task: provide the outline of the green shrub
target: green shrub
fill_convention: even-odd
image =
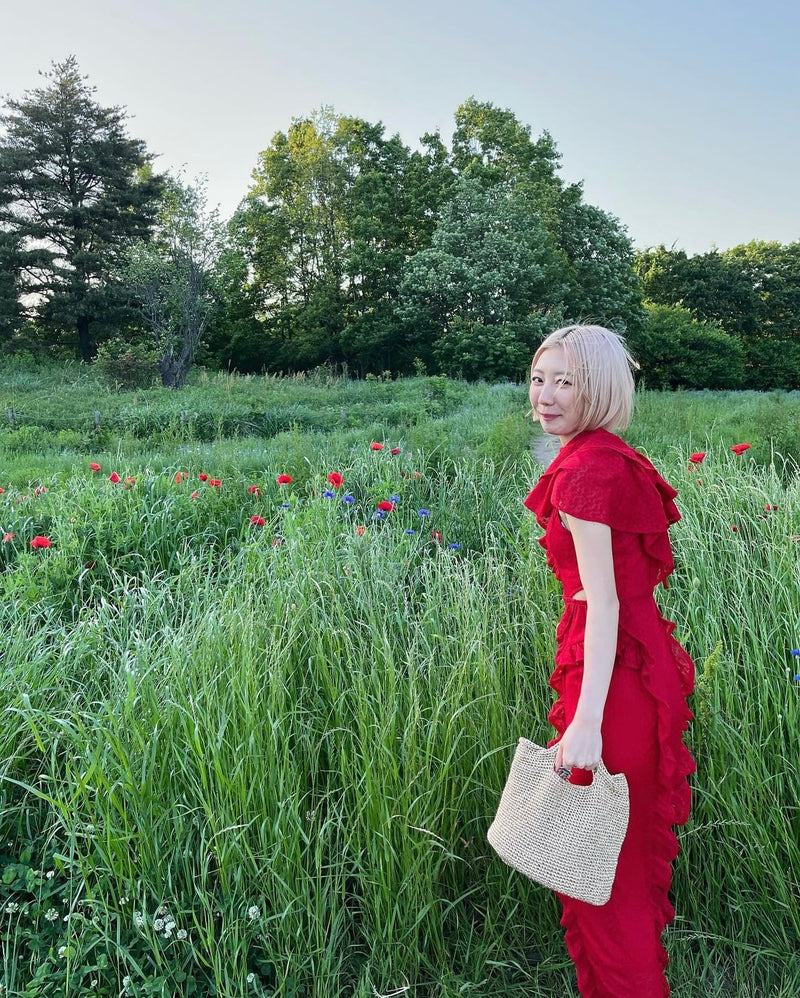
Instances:
[[[107,341],[98,348],[95,364],[109,385],[125,390],[150,387],[156,383],[158,373],[156,365],[158,356],[153,348],[142,343],[130,343],[118,337]]]

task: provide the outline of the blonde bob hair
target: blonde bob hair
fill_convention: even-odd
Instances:
[[[633,409],[634,391],[633,371],[640,367],[628,351],[621,336],[605,327],[594,325],[571,325],[557,330],[548,335],[538,348],[532,362],[532,370],[544,352],[553,347],[560,347],[564,350],[566,369],[576,390],[578,409],[579,431],[602,428],[609,430],[624,429],[629,425]]]

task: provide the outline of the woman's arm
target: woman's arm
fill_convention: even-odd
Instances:
[[[574,718],[561,738],[556,756],[556,768],[567,767],[595,769],[600,760],[602,752],[601,723],[616,653],[618,631],[619,607],[615,581],[610,527],[606,524],[584,520],[564,513],[565,520],[573,538],[579,572],[587,605],[584,644],[584,667],[582,685]]]

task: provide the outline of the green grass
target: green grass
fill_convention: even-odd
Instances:
[[[272,383],[288,406],[303,391],[310,410],[333,412],[344,392],[362,393],[364,425],[294,427],[270,436],[202,439],[176,425],[150,439],[125,430],[65,451],[44,437],[31,451],[0,434],[0,527],[17,536],[0,546],[0,759],[0,980],[9,995],[274,995],[310,998],[406,994],[424,998],[575,995],[552,896],[507,870],[486,846],[485,836],[518,734],[544,740],[559,593],[520,501],[537,475],[522,388],[453,385],[422,379],[387,385]],[[768,399],[703,395],[642,396],[630,439],[647,451],[678,489],[683,519],[673,530],[678,571],[659,601],[699,666],[690,744],[698,762],[693,813],[675,869],[676,921],[666,935],[677,998],[795,998],[800,991],[800,838],[800,686],[791,650],[800,647],[800,487],[795,463],[776,457],[765,431]],[[28,381],[29,408],[48,390],[54,415],[77,404],[69,386]],[[228,390],[201,384],[155,405],[194,404],[192,392]],[[394,494],[401,500],[383,520],[373,519],[376,502]],[[255,391],[260,379],[230,380],[230,394]],[[346,478],[333,499],[323,496],[333,470]],[[686,467],[693,450],[709,452],[698,472]],[[110,471],[137,478],[130,488],[107,481]],[[49,550],[29,547],[36,533],[52,538]],[[743,439],[754,446],[739,458],[728,447]],[[200,472],[222,480],[219,488],[198,481]]]

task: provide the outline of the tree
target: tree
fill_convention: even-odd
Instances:
[[[687,308],[697,320],[715,322],[729,333],[745,337],[753,334],[757,328],[756,301],[751,282],[738,266],[716,251],[689,257],[682,250],[668,250],[663,246],[640,253],[636,260],[635,267],[641,279],[645,299],[656,304]]]
[[[529,360],[542,325],[536,319],[549,312],[558,312],[567,290],[553,243],[529,199],[506,183],[485,187],[480,180],[463,176],[456,184],[452,200],[445,206],[429,247],[416,254],[407,264],[401,287],[401,313],[421,360],[431,357],[448,372],[469,378],[482,377],[491,379],[517,377]]]
[[[387,137],[382,124],[334,114],[329,108],[293,122],[287,133],[277,132],[270,146],[260,154],[252,186],[237,215],[237,238],[249,260],[254,290],[272,354],[270,362],[277,369],[297,369],[325,362],[346,363],[359,371],[411,368],[412,359],[403,348],[396,304],[404,263],[414,252],[427,245],[453,178],[446,149],[437,135],[423,135],[421,151],[411,153],[396,135]]]
[[[177,178],[167,178],[154,234],[150,241],[139,241],[130,248],[120,276],[124,286],[141,310],[143,321],[151,331],[158,358],[157,365],[165,387],[182,388],[201,344],[216,304],[214,289],[214,270],[223,249],[223,231],[215,211],[209,211],[203,183],[187,184]]]
[[[20,241],[16,234],[0,229],[0,343],[7,344],[11,342],[21,327],[23,319],[20,301],[21,293],[21,267],[20,260],[21,250]]]
[[[0,227],[18,240],[16,259],[20,271],[22,298],[30,315],[56,333],[74,329],[81,358],[91,360],[95,344],[91,330],[93,323],[107,319],[122,303],[111,276],[125,250],[133,240],[147,238],[162,180],[149,168],[152,160],[143,143],[126,135],[126,111],[120,107],[101,107],[94,99],[95,90],[80,73],[74,55],[52,65],[45,87],[26,92],[20,100],[6,100],[7,111],[0,118],[6,134],[0,140]]]
[[[478,180],[487,187],[500,183],[508,183],[534,206],[539,223],[546,229],[563,262],[562,276],[567,285],[564,300],[565,313],[575,319],[589,317],[623,331],[640,328],[643,319],[641,286],[634,269],[635,256],[632,244],[620,222],[610,214],[584,202],[581,183],[565,185],[558,172],[561,156],[552,137],[546,130],[536,139],[531,138],[531,128],[520,123],[512,111],[470,98],[456,110],[456,129],[453,136],[453,166],[460,175]]]
[[[650,304],[646,306],[646,319],[642,326],[628,337],[628,345],[641,366],[644,383],[650,388],[667,389],[683,388],[690,389],[735,389],[741,386],[744,376],[744,351],[739,338],[728,334],[717,324],[695,320],[690,311],[682,307]]]

